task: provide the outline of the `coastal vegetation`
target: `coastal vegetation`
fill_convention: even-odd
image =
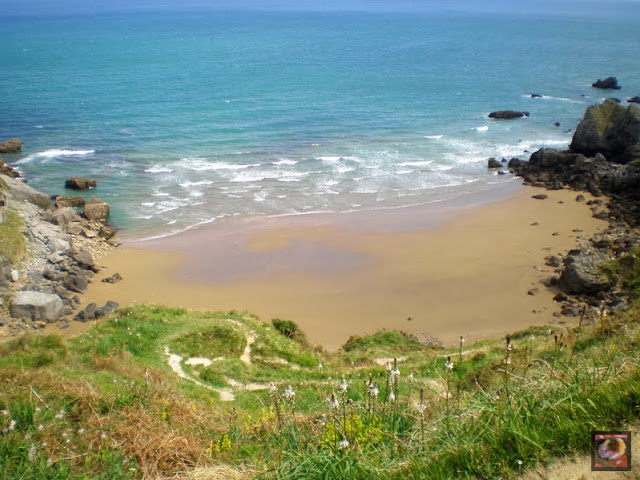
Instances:
[[[300,330],[294,322],[278,320],[269,325],[247,312],[205,312],[144,305],[122,309],[95,324],[86,334],[65,341],[58,335],[28,334],[0,347],[0,427],[0,468],[3,478],[57,479],[78,478],[325,478],[514,478],[527,469],[573,453],[588,454],[591,430],[621,429],[636,421],[640,413],[640,377],[638,304],[636,300],[627,312],[591,319],[592,325],[583,317],[567,327],[532,327],[507,338],[465,345],[463,337],[452,347],[422,342],[402,332],[386,331],[351,339],[338,351],[330,354],[291,337]],[[608,275],[613,275],[637,299],[638,270],[635,250],[608,266]]]
[[[23,227],[23,223],[20,217],[15,211],[8,209],[5,213],[5,221],[0,224],[0,257],[4,256],[10,263],[15,264],[22,257],[26,250],[26,243],[21,231]]]

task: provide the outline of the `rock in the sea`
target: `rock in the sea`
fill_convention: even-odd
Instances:
[[[572,251],[564,260],[565,268],[560,277],[560,285],[562,289],[568,293],[581,294],[594,294],[608,289],[612,282],[603,274],[598,271],[598,267],[604,264],[608,259],[606,255],[599,251],[590,252],[576,251]]]
[[[115,273],[109,277],[101,279],[103,280],[101,281],[105,283],[109,283],[113,284],[118,282],[122,280],[122,276],[118,273]]]
[[[23,141],[19,138],[14,138],[6,140],[0,143],[0,153],[15,153],[20,151],[22,147]]]
[[[498,169],[502,167],[502,166],[501,162],[497,161],[494,157],[492,157],[487,160],[487,164],[489,169]]]
[[[511,119],[525,117],[529,117],[529,112],[508,110],[502,110],[498,111],[494,111],[489,114],[489,118],[502,119]]]
[[[100,222],[105,222],[109,214],[110,208],[109,204],[95,197],[91,197],[84,205],[84,214],[87,219]]]
[[[82,197],[76,196],[66,196],[60,195],[58,196],[54,196],[53,198],[58,208],[69,207],[80,207],[85,205],[85,201]]]
[[[70,274],[64,282],[63,284],[66,289],[74,292],[81,293],[85,293],[88,287],[88,282],[86,278],[80,275],[74,274]]]
[[[595,88],[606,89],[617,89],[615,90],[622,88],[618,85],[618,81],[616,77],[607,77],[607,78],[603,80],[599,79],[591,85]]]
[[[80,177],[69,177],[65,182],[65,188],[69,189],[78,190],[85,190],[97,187],[96,181],[92,179]]]
[[[593,105],[589,107],[577,128],[570,147],[572,151],[589,155],[602,154],[609,159],[619,163],[625,163],[640,158],[640,109],[634,105],[622,106],[612,100],[608,100],[599,105]]]
[[[534,93],[529,96],[532,98],[543,98],[543,95]]]
[[[11,301],[11,315],[15,318],[26,318],[32,321],[42,321],[50,323],[58,320],[62,314],[63,310],[63,301],[56,295],[33,291],[20,291],[15,294]]]
[[[635,97],[628,98],[627,101],[629,103],[640,103],[640,96],[633,96]]]

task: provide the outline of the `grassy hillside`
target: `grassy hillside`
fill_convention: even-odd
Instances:
[[[88,478],[120,479],[161,477],[318,479],[511,478],[529,467],[570,452],[589,452],[589,431],[622,427],[638,419],[640,403],[640,377],[638,353],[640,338],[636,308],[620,316],[602,318],[593,327],[535,328],[515,333],[508,339],[451,347],[425,346],[409,335],[391,331],[353,338],[338,352],[331,355],[310,347],[293,322],[274,321],[276,328],[245,312],[214,313],[144,306],[123,309],[79,337],[66,341],[57,336],[29,334],[0,348],[0,478],[49,479]]]

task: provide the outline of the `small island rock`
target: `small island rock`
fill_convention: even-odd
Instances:
[[[511,119],[525,117],[529,117],[529,112],[508,110],[502,110],[498,111],[494,111],[489,114],[489,118],[502,119]]]
[[[100,222],[105,222],[109,214],[110,208],[109,204],[101,200],[96,197],[92,197],[85,203],[84,208],[84,214],[87,219]]]
[[[607,77],[607,78],[603,80],[599,79],[591,85],[595,88],[606,89],[615,89],[617,90],[621,88],[618,84],[617,78],[615,77]]]
[[[65,182],[65,188],[69,189],[78,190],[85,190],[97,187],[96,181],[92,179],[80,177],[69,177]]]
[[[6,140],[0,143],[0,153],[15,153],[20,151],[22,147],[23,141],[19,138],[14,138]]]

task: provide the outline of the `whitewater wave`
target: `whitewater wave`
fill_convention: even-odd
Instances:
[[[80,150],[58,149],[50,149],[45,151],[32,154],[24,158],[17,161],[16,164],[22,164],[30,162],[36,159],[45,159],[45,160],[58,157],[69,156],[84,156],[94,154],[96,150],[90,149]]]
[[[281,160],[272,162],[272,164],[277,166],[288,165],[295,165],[299,162],[298,161],[290,159],[285,159],[282,159]]]
[[[179,185],[184,188],[188,188],[192,186],[197,186],[210,185],[214,183],[213,181],[207,180],[201,180],[203,181],[192,182],[186,181],[188,182],[180,183]]]
[[[441,139],[445,136],[443,135],[426,135],[425,138],[430,139],[435,139],[433,140]]]
[[[431,160],[427,160],[423,161],[414,161],[404,162],[397,164],[398,166],[407,167],[419,167],[431,165],[434,162]]]
[[[211,162],[203,158],[183,158],[178,165],[189,170],[201,172],[204,171],[227,170],[241,170],[260,166],[260,164],[238,164],[220,161]]]
[[[156,165],[153,166],[153,167],[143,170],[147,173],[169,173],[173,172],[173,169]]]
[[[489,129],[489,127],[487,126],[480,126],[475,128],[476,131],[481,132],[488,131]]]

